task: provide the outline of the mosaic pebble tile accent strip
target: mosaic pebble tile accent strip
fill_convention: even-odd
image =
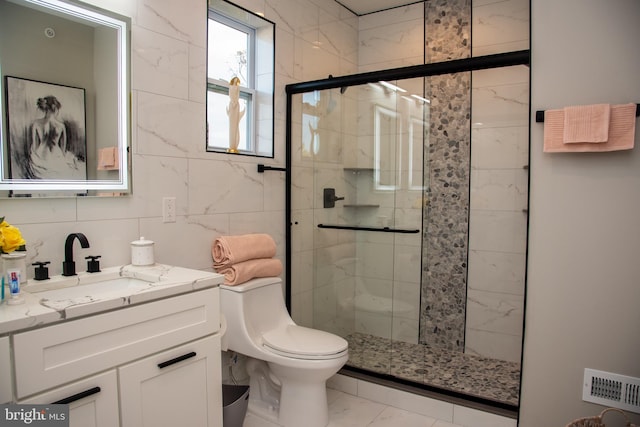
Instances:
[[[464,341],[467,275],[469,203],[470,145],[469,117],[466,112],[470,111],[470,73],[460,73],[453,75],[429,77],[430,98],[432,102],[428,163],[425,168],[430,174],[427,195],[428,205],[424,212],[423,286],[420,343],[439,346],[451,350],[464,351]]]
[[[520,364],[516,363],[467,354],[427,345],[406,343],[360,333],[353,333],[346,337],[349,344],[349,360],[347,365],[379,373],[387,374],[407,380],[438,387],[461,393],[511,405],[519,405]]]
[[[430,0],[425,3],[425,33],[426,47],[425,51],[426,57],[425,63],[431,63],[471,57],[471,0]]]
[[[430,176],[424,181],[430,183],[424,195],[429,204],[423,211],[423,260],[420,325],[420,343],[460,352],[464,350],[469,210],[469,186],[471,143],[470,139],[471,77],[469,72],[429,77],[426,86],[426,97],[431,100],[430,109],[428,149],[424,170]],[[425,29],[426,50],[428,63],[471,57],[470,32],[471,5],[469,0],[434,0],[425,3],[426,24]]]

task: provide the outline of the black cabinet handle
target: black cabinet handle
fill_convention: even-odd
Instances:
[[[170,360],[164,362],[158,363],[157,367],[161,369],[188,359],[196,356],[196,352],[191,352],[186,354],[185,354]]]
[[[100,392],[102,388],[98,387],[94,387],[92,388],[84,391],[68,397],[54,402],[51,404],[68,404]]]

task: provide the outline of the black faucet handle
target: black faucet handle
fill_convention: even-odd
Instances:
[[[93,273],[100,272],[100,265],[98,259],[102,258],[100,256],[88,256],[84,259],[88,260],[87,265],[87,272],[89,273]]]
[[[49,264],[50,264],[50,260],[45,262],[35,262],[31,264],[36,267],[34,273],[34,279],[37,280],[45,280],[49,279],[48,270],[49,269],[45,266]]]

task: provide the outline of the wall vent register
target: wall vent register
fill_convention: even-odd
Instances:
[[[584,372],[583,391],[583,395],[582,399],[585,401],[608,406],[637,413],[640,413],[640,378],[636,378],[587,368]]]

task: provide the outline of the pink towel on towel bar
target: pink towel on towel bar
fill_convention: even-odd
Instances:
[[[575,143],[565,144],[563,140],[564,132],[564,110],[560,109],[556,110],[549,110],[545,111],[544,123],[544,146],[543,151],[548,153],[563,152],[598,152],[615,151],[632,149],[634,146],[636,119],[636,104],[623,104],[621,105],[612,105],[610,109],[610,119],[608,137],[608,141],[601,143]]]
[[[610,104],[593,104],[595,105],[573,106],[564,108],[564,126],[563,143],[600,143],[608,141],[608,136],[610,120]]]
[[[212,255],[214,262],[214,267],[220,267],[245,261],[252,259],[263,258],[270,258],[276,255],[276,246],[275,242],[271,236],[267,234],[245,234],[247,235],[226,236],[222,236],[214,240],[212,248]]]
[[[254,278],[267,277],[277,277],[282,273],[283,267],[280,259],[270,258],[264,258],[262,259],[253,259],[230,265],[215,268],[217,273],[224,275],[224,283],[228,285],[235,285],[243,283]]]

